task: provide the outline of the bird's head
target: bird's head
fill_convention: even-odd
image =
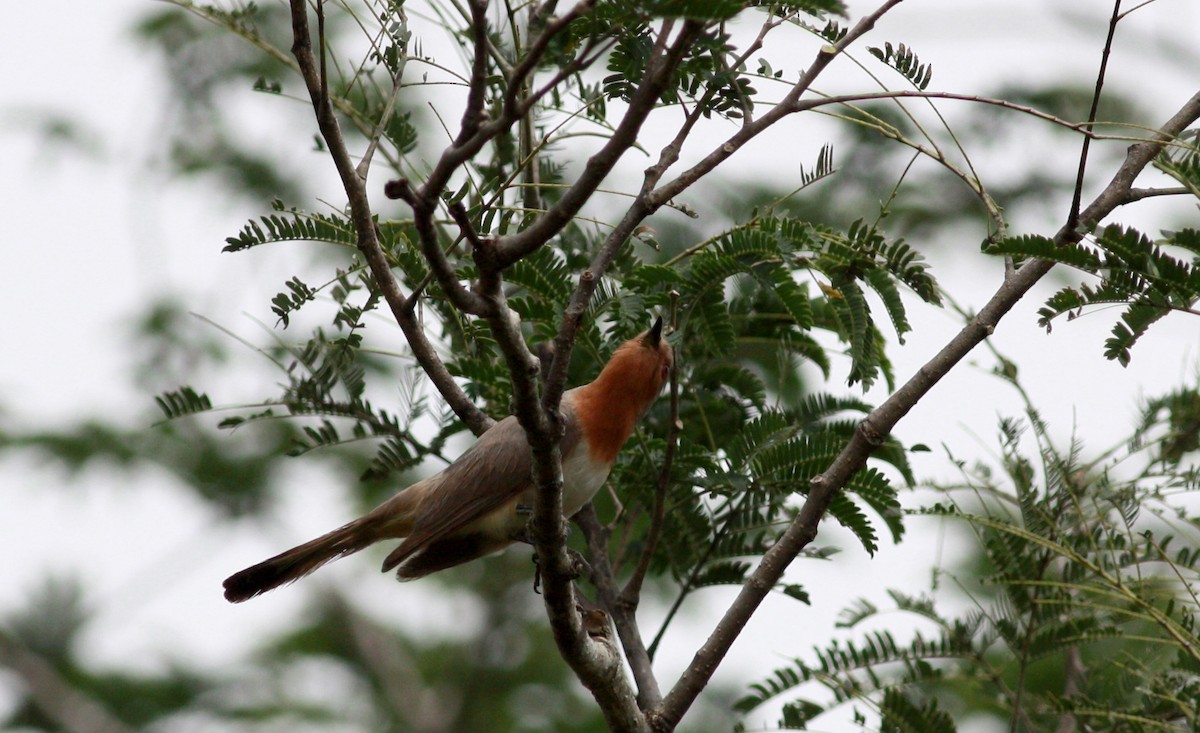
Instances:
[[[641,412],[648,408],[661,391],[669,375],[673,362],[672,350],[663,335],[663,322],[659,317],[650,329],[625,342],[616,350],[596,381],[604,383],[623,397],[634,402]]]

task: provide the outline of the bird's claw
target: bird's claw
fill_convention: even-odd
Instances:
[[[568,558],[567,572],[569,580],[574,581],[582,577],[592,577],[592,568],[585,558],[578,552],[570,548],[565,548]],[[536,594],[540,594],[541,569],[538,557],[535,552],[532,558],[535,568],[535,572],[533,589]]]
[[[529,504],[518,503],[515,509],[515,513],[519,516],[527,517],[531,522],[534,509],[533,505]],[[528,544],[532,544],[527,526],[518,537],[517,540]],[[569,520],[565,516],[562,520],[563,533],[565,537],[569,537],[571,533],[571,528]]]

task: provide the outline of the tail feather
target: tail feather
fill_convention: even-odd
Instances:
[[[327,563],[363,549],[377,540],[370,531],[369,517],[363,517],[324,535],[236,573],[223,582],[225,599],[232,603],[242,602],[280,586],[297,580],[311,573]]]

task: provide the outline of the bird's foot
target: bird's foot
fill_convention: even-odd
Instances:
[[[533,505],[518,503],[515,509],[515,513],[519,516],[527,517],[531,522],[534,509]],[[515,539],[528,544],[533,544],[530,538],[528,527],[524,527],[522,531]],[[562,520],[563,532],[565,537],[569,537],[571,533],[570,521],[565,516]]]
[[[582,577],[592,577],[592,568],[585,558],[578,552],[570,548],[565,548],[568,558],[568,566],[567,573],[570,580],[575,581]],[[538,557],[536,553],[531,557],[535,567],[535,572],[533,589],[535,593],[540,594],[541,569]]]

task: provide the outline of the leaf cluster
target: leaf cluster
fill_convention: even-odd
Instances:
[[[1033,236],[1013,237],[984,245],[984,251],[1021,260],[1036,258],[1066,265],[1096,278],[1097,282],[1064,287],[1050,297],[1039,311],[1039,323],[1049,331],[1053,320],[1064,315],[1071,320],[1096,307],[1121,306],[1121,314],[1105,344],[1105,357],[1128,366],[1133,347],[1154,323],[1173,312],[1195,313],[1195,304],[1200,298],[1200,231],[1190,228],[1163,232],[1157,241],[1134,228],[1112,224],[1102,228],[1087,241],[1058,242],[1045,237]],[[1178,194],[1200,197],[1200,155],[1195,144],[1200,132],[1192,131],[1181,136],[1176,147],[1166,149],[1155,162],[1156,166],[1181,184]]]
[[[848,629],[868,628],[885,610],[908,614],[933,632],[917,631],[908,643],[897,642],[888,631],[863,630],[851,641],[836,640],[755,684],[737,706],[745,714],[782,695],[788,700],[778,725],[800,729],[835,707],[865,705],[880,717],[882,730],[957,730],[949,710],[969,708],[1011,721],[1019,729],[1052,729],[1069,715],[1091,730],[1151,731],[1196,725],[1198,610],[1194,587],[1200,576],[1200,535],[1173,499],[1177,492],[1194,488],[1194,471],[1179,463],[1180,452],[1161,452],[1148,438],[1187,419],[1189,399],[1181,393],[1149,401],[1138,437],[1119,461],[1111,451],[1086,461],[1077,442],[1064,451],[1053,445],[1037,412],[1029,405],[1026,421],[1002,420],[1000,470],[962,464],[964,483],[938,487],[938,501],[917,513],[966,525],[978,541],[983,586],[961,585],[975,607],[954,617],[941,612],[936,597],[889,591],[892,607],[886,610],[864,599],[845,611],[840,625]],[[816,700],[808,689],[824,688],[825,700]],[[943,577],[954,579],[959,570],[950,568]],[[1194,400],[1196,388],[1185,390]]]

